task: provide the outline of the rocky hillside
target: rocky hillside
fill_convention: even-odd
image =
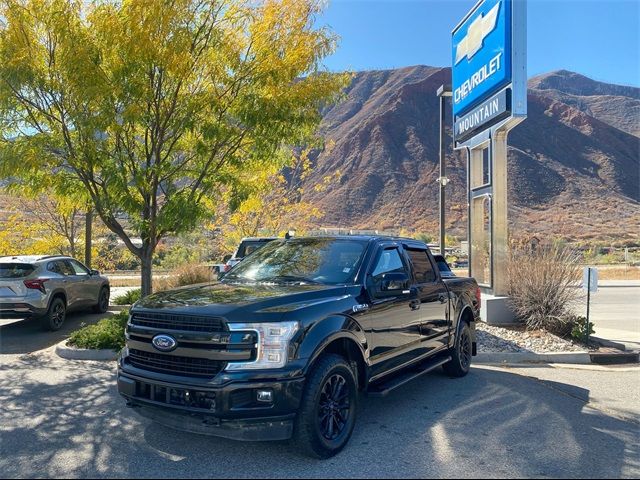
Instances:
[[[602,83],[568,71],[560,71],[532,78],[529,83],[529,118],[511,132],[509,140],[509,182],[510,220],[513,232],[560,235],[574,240],[639,238],[640,230],[640,89]],[[450,69],[418,66],[394,70],[361,72],[356,74],[342,102],[325,111],[322,130],[331,147],[317,155],[313,182],[339,169],[342,173],[341,181],[322,194],[309,193],[310,198],[326,210],[325,225],[340,227],[437,231],[438,213],[438,101],[435,92],[441,84],[450,82]],[[447,155],[448,175],[453,182],[448,185],[449,232],[460,235],[466,234],[466,154],[449,151]]]

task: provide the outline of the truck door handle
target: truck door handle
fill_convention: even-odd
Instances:
[[[447,295],[445,294],[439,294],[438,299],[440,302],[441,303],[446,303],[447,299]]]
[[[409,303],[411,310],[416,310],[420,309],[421,305],[421,304],[420,300],[414,300]]]

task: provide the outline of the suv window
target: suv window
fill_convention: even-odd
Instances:
[[[385,273],[397,271],[401,272],[405,271],[403,263],[399,252],[397,248],[389,248],[382,251],[380,254],[372,273],[372,277],[376,277]]]
[[[261,248],[271,241],[271,239],[265,239],[261,240],[257,240],[243,241],[238,248],[235,258],[241,259],[257,250]]]
[[[25,277],[29,275],[35,270],[34,266],[29,264],[11,263],[0,263],[0,278],[20,278]]]
[[[411,260],[413,267],[416,280],[418,284],[434,282],[436,279],[436,274],[430,261],[427,253],[425,250],[411,249],[406,249],[407,252]]]
[[[68,263],[63,260],[57,260],[48,263],[47,269],[52,272],[62,275],[69,276],[75,275],[73,268]]]
[[[75,275],[83,275],[81,276],[89,275],[89,271],[86,267],[76,260],[71,259],[66,261],[71,265]]]

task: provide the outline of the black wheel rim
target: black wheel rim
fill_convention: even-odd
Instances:
[[[107,292],[105,291],[103,291],[100,298],[100,309],[102,310],[106,310],[108,307],[108,301],[109,297]]]
[[[340,374],[337,373],[330,376],[325,382],[321,391],[318,412],[318,419],[321,433],[324,438],[328,440],[334,440],[341,436],[347,429],[347,427],[351,413],[351,403],[349,387],[345,378]]]
[[[471,361],[472,353],[472,347],[469,335],[465,327],[461,333],[459,345],[459,357],[461,366],[465,371],[469,369]]]
[[[52,323],[56,328],[61,326],[64,321],[65,312],[63,303],[57,303],[53,306],[53,310],[51,316]]]

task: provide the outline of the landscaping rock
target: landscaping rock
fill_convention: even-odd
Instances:
[[[522,327],[513,327],[507,328],[503,327],[491,326],[483,322],[478,322],[476,326],[478,348],[478,352],[503,352],[510,353],[529,352],[545,354],[547,353],[568,352],[583,352],[587,349],[585,346],[572,341],[561,338],[551,333],[542,330],[534,331],[527,331]]]

